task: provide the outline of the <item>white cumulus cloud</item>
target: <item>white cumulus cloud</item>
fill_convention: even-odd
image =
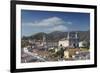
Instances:
[[[60,25],[65,24],[65,23],[61,18],[57,17],[53,17],[45,19],[44,19],[40,21],[36,21],[29,23],[25,23],[24,26],[25,24],[29,26],[40,27],[48,27]]]
[[[58,25],[60,26],[56,26],[49,30],[56,31],[67,31],[69,29],[63,25]]]
[[[29,22],[25,23],[22,23],[23,27],[25,26],[29,26],[26,28],[29,28],[33,30],[33,32],[47,32],[60,31],[67,31],[68,29],[68,25],[72,24],[72,22],[65,21],[59,17],[50,17],[50,18],[39,20],[41,21],[36,20],[38,21],[31,22],[27,23]],[[26,30],[25,28],[24,30]]]

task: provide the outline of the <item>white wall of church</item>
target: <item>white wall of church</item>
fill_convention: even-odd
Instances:
[[[63,40],[65,41],[59,41],[58,46],[60,46],[62,44],[63,47],[68,47],[69,45],[69,41],[67,40]]]

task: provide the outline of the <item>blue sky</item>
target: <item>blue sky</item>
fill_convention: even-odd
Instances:
[[[55,31],[65,31],[63,32],[68,31],[85,31],[90,30],[90,14],[88,13],[84,13],[68,12],[62,12],[48,11],[44,11],[28,10],[21,10],[21,16],[22,32],[22,36],[27,36],[35,34],[39,32],[43,32],[48,33]]]

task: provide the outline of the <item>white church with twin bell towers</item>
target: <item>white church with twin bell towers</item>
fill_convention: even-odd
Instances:
[[[73,34],[72,35],[69,31],[67,37],[60,40],[59,40],[58,44],[59,46],[62,45],[63,47],[72,48],[78,48],[79,46],[79,40],[78,33],[77,32]]]

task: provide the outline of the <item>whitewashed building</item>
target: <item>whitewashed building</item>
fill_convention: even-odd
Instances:
[[[82,40],[80,43],[79,41],[79,47],[84,47],[83,42]]]
[[[69,46],[69,42],[68,39],[64,38],[65,39],[61,39],[58,43],[59,47],[61,45],[64,47],[68,47]]]
[[[62,45],[64,47],[76,48],[79,47],[79,39],[77,33],[77,31],[74,35],[74,37],[70,36],[70,33],[68,33],[67,38],[64,38],[60,40],[59,39],[58,46]]]
[[[86,41],[81,41],[81,42],[79,42],[79,46],[81,49],[82,47],[86,47],[85,45],[88,43]],[[85,44],[85,45],[84,44]]]

